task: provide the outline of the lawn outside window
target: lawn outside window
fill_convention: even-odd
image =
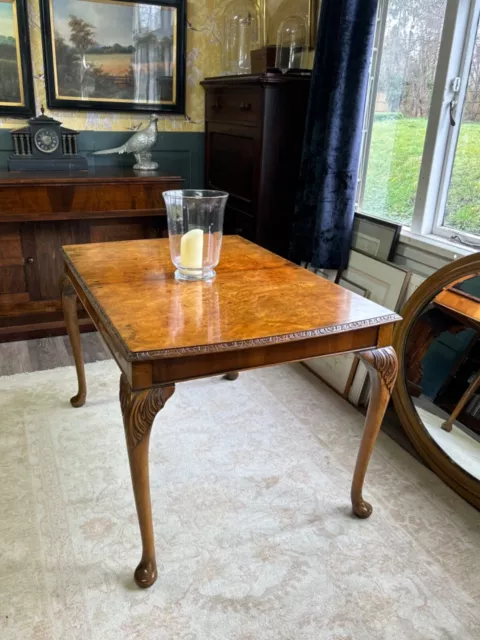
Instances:
[[[365,214],[397,222],[410,229],[412,236],[433,236],[460,243],[480,244],[480,32],[478,28],[480,12],[480,0],[379,0],[379,5],[366,106],[357,194],[357,210]]]

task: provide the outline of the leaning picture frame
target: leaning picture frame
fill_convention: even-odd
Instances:
[[[0,115],[27,118],[35,115],[35,108],[29,34],[26,0],[0,0]]]
[[[110,111],[144,111],[183,114],[185,110],[185,0],[40,0],[47,97],[47,103],[50,108]]]
[[[305,366],[330,387],[346,398],[354,378],[358,364],[358,360],[355,355],[350,353],[312,359],[305,362]],[[338,285],[364,298],[369,298],[369,291],[364,287],[359,286],[346,278],[340,277]],[[319,277],[325,277],[325,274],[319,273]]]
[[[348,269],[341,276],[357,286],[368,291],[368,298],[374,302],[393,311],[397,311],[405,295],[411,275],[410,271],[404,268],[386,261],[380,260],[360,251],[352,250],[350,253]],[[367,369],[363,363],[359,363],[348,391],[348,399],[355,407],[359,404],[364,387],[367,381],[368,375]]]
[[[393,260],[399,241],[401,229],[401,225],[388,221],[362,214],[357,212],[355,213],[352,243],[352,249],[362,251],[378,259],[389,261]]]

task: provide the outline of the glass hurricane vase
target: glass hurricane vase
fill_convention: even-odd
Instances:
[[[168,228],[171,259],[176,268],[175,276],[177,280],[208,280],[215,277],[215,268],[219,262],[222,243],[224,212],[229,193],[219,191],[207,190],[174,190],[163,193],[167,211]]]

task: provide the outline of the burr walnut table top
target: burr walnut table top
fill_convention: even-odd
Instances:
[[[397,358],[391,346],[393,323],[400,319],[396,314],[327,281],[239,237],[226,237],[216,277],[212,282],[176,282],[167,240],[145,240],[64,247],[65,272],[61,281],[63,307],[78,376],[78,392],[70,401],[75,408],[85,404],[87,391],[77,314],[77,300],[81,302],[101,333],[122,371],[120,382],[120,400],[142,543],[142,557],[133,577],[140,587],[150,587],[157,578],[149,479],[148,451],[150,433],[155,417],[174,393],[176,382],[224,374],[233,381],[240,371],[338,353],[356,352],[370,371],[371,398],[352,483],[351,496],[353,512],[360,518],[368,518],[372,512],[372,506],[363,499],[362,490],[368,464],[397,373]]]
[[[207,353],[299,340],[394,322],[400,318],[391,311],[315,275],[237,236],[225,236],[216,278],[210,282],[179,282],[175,280],[167,239],[157,239],[70,246],[63,247],[67,267],[83,290],[108,331],[115,335],[127,360],[147,360],[153,357],[169,358],[188,353]]]

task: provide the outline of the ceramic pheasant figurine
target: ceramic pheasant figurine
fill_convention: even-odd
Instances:
[[[126,143],[119,147],[105,150],[96,151],[92,155],[99,155],[133,153],[137,162],[133,168],[139,170],[149,171],[158,169],[158,164],[151,160],[152,155],[151,150],[155,145],[158,133],[157,128],[157,124],[158,118],[154,115],[152,115],[148,126],[136,132],[128,139]]]

